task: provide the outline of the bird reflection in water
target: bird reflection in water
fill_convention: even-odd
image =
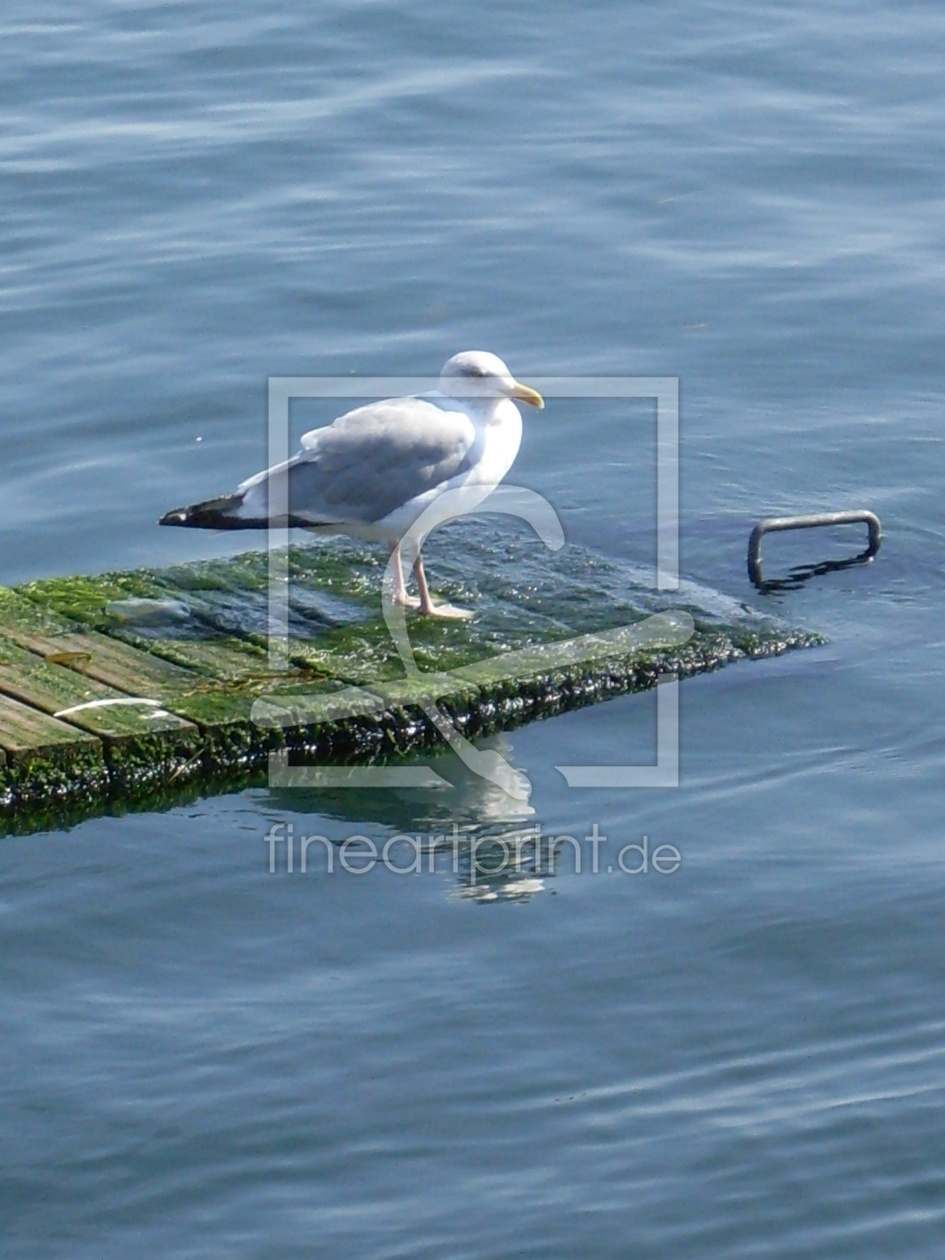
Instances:
[[[281,814],[312,814],[349,823],[354,830],[368,831],[367,823],[381,824],[385,834],[373,838],[378,853],[391,836],[404,836],[404,843],[389,846],[389,865],[392,870],[429,872],[456,877],[455,897],[486,903],[525,900],[546,889],[546,880],[554,875],[555,849],[534,822],[534,808],[526,801],[510,796],[500,786],[473,773],[451,752],[430,761],[432,768],[452,784],[452,788],[426,790],[413,788],[357,789],[269,789],[268,804]],[[511,742],[505,733],[476,742],[478,748],[497,752],[507,761],[512,762]],[[319,830],[313,819],[311,830]],[[423,858],[417,861],[418,846]]]

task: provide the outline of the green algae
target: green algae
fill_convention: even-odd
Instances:
[[[395,642],[381,612],[380,587],[385,557],[348,541],[291,548],[274,560],[265,551],[155,570],[48,579],[0,593],[0,692],[3,688],[3,634],[32,654],[33,681],[71,693],[86,656],[105,680],[141,662],[146,694],[189,727],[149,731],[128,717],[100,718],[100,753],[73,750],[0,766],[0,796],[6,820],[70,815],[178,800],[215,784],[255,781],[272,752],[335,763],[397,758],[442,742],[429,713],[433,704],[466,736],[483,735],[630,691],[647,690],[669,675],[682,677],[823,642],[819,635],[785,625],[692,582],[671,593],[653,592],[643,571],[571,546],[553,557],[530,540],[475,529],[432,539],[426,559],[436,597],[469,607],[476,615],[467,623],[406,616],[409,649]],[[285,572],[288,608],[287,669],[269,668],[270,564],[278,584]],[[164,624],[135,624],[108,611],[128,600],[180,602],[186,612]],[[123,645],[121,659],[107,669],[107,644]],[[51,646],[56,649],[45,663],[35,659]],[[118,685],[136,693],[133,677]]]

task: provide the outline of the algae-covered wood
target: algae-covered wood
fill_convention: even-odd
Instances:
[[[17,763],[26,764],[37,758],[51,758],[66,764],[73,750],[97,752],[101,746],[97,739],[74,727],[9,697],[1,697],[0,702],[0,747],[3,751],[5,764],[9,767]]]
[[[91,661],[91,654],[70,649],[37,655],[0,635],[0,692],[36,709],[55,717],[68,717],[70,723],[96,735],[118,741],[154,734],[193,730],[193,724],[164,710],[157,700],[117,689],[90,678],[84,673]]]
[[[393,635],[382,614],[380,588],[383,565],[380,555],[346,542],[292,548],[279,558],[288,586],[275,585],[279,605],[287,591],[288,624],[281,654],[285,669],[270,669],[270,559],[264,551],[150,571],[43,580],[0,592],[0,700],[7,714],[0,728],[0,793],[8,814],[35,811],[54,793],[79,813],[117,799],[128,804],[160,789],[169,800],[191,780],[205,785],[214,776],[246,775],[265,766],[269,753],[283,748],[334,761],[397,755],[439,739],[430,711],[434,703],[468,734],[484,732],[656,683],[661,676],[701,672],[740,658],[770,655],[819,640],[691,583],[662,596],[649,589],[641,572],[571,546],[553,557],[528,540],[466,529],[441,531],[431,548],[441,596],[474,612],[471,622],[445,622],[406,614],[406,640]],[[68,770],[73,759],[77,770],[72,790]]]

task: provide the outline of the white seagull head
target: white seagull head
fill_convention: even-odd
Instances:
[[[459,399],[490,399],[509,398],[540,409],[544,406],[543,399],[537,391],[516,381],[503,361],[495,355],[484,351],[464,351],[450,358],[442,369],[439,385],[440,391],[448,397]]]

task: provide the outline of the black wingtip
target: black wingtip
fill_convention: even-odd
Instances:
[[[268,523],[264,517],[260,520],[246,518],[237,514],[243,503],[241,495],[227,495],[210,500],[175,509],[167,513],[159,520],[159,524],[165,526],[178,526],[216,530],[231,529],[264,528]]]
[[[162,526],[186,526],[188,523],[188,508],[177,508],[166,513],[159,519],[158,524]]]

